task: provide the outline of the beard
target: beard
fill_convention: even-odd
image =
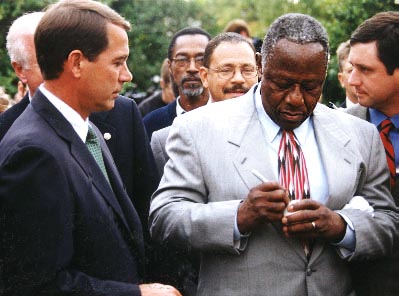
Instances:
[[[195,89],[189,89],[182,87],[181,90],[184,95],[190,98],[197,97],[201,95],[205,89],[201,86]]]
[[[204,91],[204,87],[203,87],[201,79],[196,75],[188,75],[182,78],[179,88],[182,94],[189,98],[196,98],[200,96]]]

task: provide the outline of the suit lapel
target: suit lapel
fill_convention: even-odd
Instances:
[[[177,99],[167,105],[167,119],[170,124],[169,124],[170,126],[173,122],[173,121],[177,115],[176,110],[177,103]]]
[[[235,167],[248,188],[249,189],[261,183],[261,182],[252,172],[252,170],[256,170],[269,181],[277,181],[278,179],[272,170],[268,169],[273,162],[269,157],[267,153],[267,143],[255,108],[253,95],[256,90],[256,86],[251,93],[251,91],[246,94],[245,99],[242,100],[243,104],[239,107],[237,112],[230,117],[231,122],[230,126],[231,126],[228,143],[237,147],[237,153],[233,161]]]
[[[119,215],[124,224],[131,235],[130,240],[137,254],[137,257],[141,265],[143,263],[142,259],[144,256],[143,235],[143,231],[141,223],[138,214],[135,209],[128,196],[128,195],[124,189],[122,181],[118,172],[111,154],[106,144],[102,138],[99,138],[102,149],[104,161],[113,190],[113,194],[116,199],[116,205],[119,211]],[[97,135],[99,134],[99,130],[95,128]],[[131,239],[133,236],[133,240]]]
[[[85,145],[76,133],[71,125],[65,118],[47,99],[39,90],[37,90],[32,100],[32,106],[56,132],[60,138],[64,139],[70,145],[70,153],[88,177],[89,181],[96,187],[103,197],[121,219],[129,230],[130,229],[127,224],[120,206],[111,187],[89,151]]]
[[[336,118],[331,118],[330,113],[320,111],[320,105],[315,109],[313,118],[315,135],[319,150],[326,174],[328,182],[329,197],[326,203],[327,207],[333,210],[342,209],[350,200],[354,194],[356,189],[353,185],[358,175],[357,169],[358,157],[349,147],[351,140],[341,127],[336,124]],[[320,256],[326,243],[317,240],[312,251],[311,261],[315,260]],[[346,182],[347,179],[351,181]]]
[[[357,164],[360,160],[348,147],[350,139],[344,132],[335,122],[336,119],[330,117],[329,113],[325,112],[320,112],[318,106],[314,112],[313,120],[316,139],[328,181],[329,197],[326,205],[333,210],[343,208],[349,201],[354,192],[353,182],[345,182],[345,180],[354,180],[357,175]],[[253,103],[253,92],[247,94],[246,102],[240,109],[239,115],[233,114],[231,118],[231,132],[228,143],[237,147],[237,153],[233,161],[235,168],[249,189],[257,185],[262,182],[251,172],[254,169],[260,172],[268,181],[278,181],[278,177],[269,169],[270,165],[277,165],[277,160],[271,160],[267,153],[267,145],[269,145],[265,140],[264,134]],[[301,258],[306,259],[301,242],[297,240],[288,239],[283,235],[281,223],[272,223],[284,239],[288,241]],[[321,253],[324,246],[323,242],[316,242],[314,246],[311,260],[315,260]]]
[[[327,177],[328,182],[329,196],[326,205],[333,210],[342,208],[345,204],[349,202],[356,189],[352,180],[356,180],[357,176],[357,165],[360,161],[359,157],[350,149],[350,144],[351,140],[342,128],[337,125],[336,118],[331,117],[331,113],[325,112],[320,112],[320,106],[315,108],[313,119],[316,139]]]
[[[270,167],[275,165],[277,168],[277,159],[271,159],[268,153],[268,144],[260,122],[255,108],[253,95],[256,90],[256,86],[252,92],[248,92],[242,106],[240,105],[239,111],[231,117],[231,132],[228,139],[228,143],[237,147],[237,153],[233,161],[234,166],[248,188],[248,190],[263,182],[252,173],[252,170],[256,170],[268,181],[278,181],[278,177]],[[299,256],[306,262],[306,258],[301,241],[294,239],[287,239],[283,234],[281,222],[273,222],[271,224],[282,239],[288,242]]]
[[[112,155],[116,155],[117,144],[117,140],[116,127],[108,122],[107,120],[109,113],[110,112],[106,111],[104,112],[95,113],[91,115],[90,116],[90,121],[92,121],[98,128],[101,132],[99,133],[99,137],[106,140],[106,143],[108,148],[111,152]],[[109,138],[105,138],[106,133]]]

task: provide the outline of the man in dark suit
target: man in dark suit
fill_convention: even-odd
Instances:
[[[92,113],[111,109],[124,82],[133,79],[125,63],[129,53],[127,33],[131,25],[110,8],[96,1],[84,0],[69,0],[57,2],[49,8],[40,22],[35,35],[35,46],[44,82],[35,93],[30,104],[14,123],[0,143],[0,198],[1,268],[5,295],[65,295],[181,295],[172,287],[159,284],[141,284],[143,277],[143,242],[141,225],[138,215],[125,190],[110,153],[98,129],[88,121],[88,116]],[[102,149],[91,152],[84,143],[97,139]]]
[[[203,87],[199,74],[199,70],[203,63],[203,57],[205,48],[211,37],[207,32],[199,28],[186,28],[179,31],[173,36],[168,49],[168,60],[171,76],[173,81],[177,86],[179,95],[176,100],[161,108],[155,110],[147,114],[143,120],[149,137],[151,138],[152,133],[163,128],[171,125],[175,117],[204,105],[208,102],[209,96],[208,90]]]
[[[135,102],[119,95],[112,110],[106,111],[91,114],[89,118],[100,130],[111,153],[128,194],[139,214],[143,225],[147,225],[150,196],[156,188],[160,177],[155,171],[154,162],[142,120]],[[17,18],[10,27],[7,37],[7,50],[14,70],[20,81],[28,86],[28,91],[21,101],[0,115],[0,141],[14,122],[22,113],[29,104],[30,100],[43,79],[37,62],[34,44],[34,32],[44,13],[40,12],[32,12]]]
[[[372,123],[378,128],[385,147],[386,157],[390,173],[391,192],[397,205],[399,204],[399,182],[398,178],[399,158],[399,12],[385,12],[379,13],[362,23],[353,33],[350,40],[351,49],[348,58],[353,67],[348,83],[355,88],[357,93],[359,104],[347,109],[348,113],[366,120]],[[397,278],[399,271],[399,242],[395,241],[393,254],[382,259],[369,262],[361,262],[353,266],[353,276],[357,295],[378,295],[387,296],[399,295],[399,282]],[[390,144],[384,140],[388,138]]]

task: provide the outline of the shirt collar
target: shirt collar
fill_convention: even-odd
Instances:
[[[178,96],[176,100],[176,115],[178,116],[183,114],[187,112],[188,111],[185,111],[182,107],[180,103],[180,96]]]
[[[354,103],[353,103],[347,96],[345,100],[346,102],[346,108],[348,108],[356,104]]]
[[[378,110],[373,108],[369,108],[370,120],[370,122],[374,124],[375,126],[379,126],[382,121],[388,118],[387,116]],[[399,114],[397,114],[390,118],[393,124],[397,129],[399,126]]]
[[[47,90],[42,83],[39,87],[40,91],[45,95],[50,102],[65,118],[72,126],[75,131],[81,139],[85,143],[88,131],[88,118],[85,120],[72,108],[62,100],[53,94],[48,90]]]
[[[258,117],[264,129],[266,140],[271,143],[278,138],[282,137],[280,132],[281,128],[271,119],[264,109],[260,92],[260,85],[257,89],[255,92],[254,97],[255,102],[256,110],[258,114]],[[312,124],[311,118],[307,118],[300,126],[293,130],[294,133],[301,146],[305,145],[307,136]]]

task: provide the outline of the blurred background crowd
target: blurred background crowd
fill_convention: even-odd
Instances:
[[[348,39],[353,31],[359,24],[379,11],[399,10],[399,0],[283,0],[267,0],[261,1],[249,0],[121,0],[105,0],[100,1],[107,4],[124,16],[133,24],[132,29],[129,35],[131,53],[128,61],[129,67],[133,74],[133,81],[125,84],[122,94],[134,99],[138,103],[160,91],[160,69],[166,55],[171,36],[181,28],[189,26],[198,26],[204,29],[214,36],[223,31],[235,31],[253,38],[255,47],[259,48],[266,31],[273,20],[280,15],[289,12],[297,12],[309,14],[321,21],[328,31],[332,53],[322,97],[322,103],[332,102],[338,106],[345,101],[345,91],[340,85],[338,78],[339,69],[336,51],[340,44]],[[10,24],[18,17],[26,12],[40,10],[55,0],[0,0],[0,87],[0,109],[12,105],[21,95],[21,89],[18,90],[18,81],[10,64],[5,45],[6,37]],[[230,22],[238,19],[243,22],[243,27],[238,23]]]

